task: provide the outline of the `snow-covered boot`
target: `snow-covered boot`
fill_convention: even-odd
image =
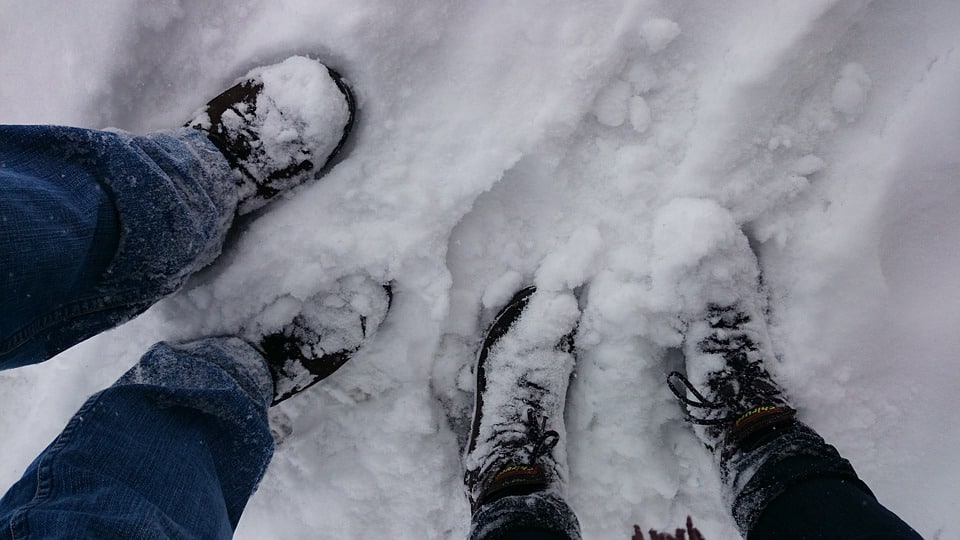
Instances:
[[[766,318],[767,297],[761,286],[759,265],[748,240],[729,211],[714,202],[702,199],[677,199],[665,205],[657,214],[654,241],[653,292],[666,295],[684,327],[682,347],[685,358],[685,373],[673,372],[668,377],[668,385],[681,403],[698,437],[715,457],[730,500],[732,513],[746,538],[768,504],[793,484],[812,478],[827,476],[861,484],[849,463],[809,427],[797,419],[795,410],[783,389],[772,375],[780,361],[774,354]]]
[[[476,369],[476,398],[473,422],[465,458],[465,485],[472,510],[476,512],[481,507],[504,497],[550,491],[560,494],[566,481],[567,471],[563,415],[567,389],[574,365],[572,336],[580,314],[575,297],[569,293],[553,293],[535,294],[535,288],[531,287],[518,292],[497,316],[487,332],[478,354]]]
[[[386,316],[392,300],[391,288],[364,276],[354,276],[339,280],[334,286],[298,306],[283,306],[284,311],[297,314],[279,328],[271,327],[269,321],[284,317],[273,313],[243,331],[244,337],[260,351],[266,360],[274,383],[274,405],[279,403],[319,382],[341,367],[376,331]]]
[[[303,56],[294,56],[280,63],[254,69],[238,80],[236,84],[212,100],[186,124],[203,132],[224,155],[229,163],[237,172],[240,187],[238,213],[244,214],[255,210],[280,193],[320,175],[342,147],[352,128],[355,114],[355,102],[352,92],[339,74],[317,61]]]
[[[688,322],[683,349],[686,359],[686,376],[676,371],[667,377],[671,390],[686,407],[687,419],[696,426],[697,434],[707,447],[716,453],[722,464],[737,452],[752,450],[794,423],[796,412],[764,366],[764,359],[772,358],[766,322],[761,311],[755,306],[740,304],[722,306],[710,303],[700,318]]]
[[[741,301],[728,304],[708,303],[699,315],[688,320],[683,347],[686,363],[686,375],[674,371],[668,377],[668,385],[685,408],[687,420],[692,423],[699,438],[713,453],[730,496],[733,515],[745,537],[753,527],[766,505],[790,486],[808,478],[831,476],[862,485],[849,462],[843,458],[810,427],[796,419],[796,412],[781,387],[769,373],[767,366],[776,359],[772,350],[759,283],[754,279],[754,287],[744,291]],[[758,274],[755,258],[749,253],[749,264],[744,264],[755,278]]]

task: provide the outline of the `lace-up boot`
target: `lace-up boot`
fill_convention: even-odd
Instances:
[[[473,423],[465,459],[466,464],[465,485],[472,510],[504,497],[550,490],[561,492],[567,475],[563,413],[567,389],[574,364],[572,336],[579,316],[576,298],[568,293],[539,298],[532,286],[517,293],[491,324],[479,351],[476,369],[476,399]]]
[[[732,513],[742,533],[747,536],[768,504],[789,487],[808,478],[826,477],[843,478],[869,492],[859,479],[849,462],[811,428],[796,419],[796,412],[780,387],[767,370],[765,362],[774,360],[762,307],[757,306],[759,294],[730,305],[710,304],[699,318],[689,321],[683,348],[686,359],[686,375],[674,371],[668,377],[668,385],[685,408],[687,420],[692,423],[699,438],[714,454],[724,483],[729,491]]]
[[[237,81],[235,85],[210,101],[187,125],[204,133],[222,153],[237,174],[239,193],[238,214],[244,214],[257,209],[279,194],[322,174],[341,149],[352,128],[356,110],[353,94],[340,75],[317,61],[303,56],[294,56],[280,63],[254,69]]]
[[[676,288],[678,311],[685,328],[683,346],[686,373],[674,372],[667,377],[668,385],[681,403],[700,440],[712,451],[727,491],[733,515],[744,537],[748,536],[769,503],[792,486],[811,478],[837,477],[870,491],[860,482],[850,463],[808,426],[798,420],[789,399],[768,370],[779,361],[774,354],[765,315],[766,298],[761,289],[759,265],[747,239],[727,211],[710,202],[683,199],[662,217],[662,255],[668,262],[663,280]],[[690,250],[676,249],[673,244],[676,238],[699,238]]]
[[[773,359],[763,312],[746,301],[732,305],[709,305],[703,316],[689,323],[684,346],[688,374],[670,373],[668,384],[687,411],[687,419],[695,426],[697,434],[717,458],[723,480],[729,490],[732,514],[743,536],[749,538],[769,505],[789,489],[810,480],[830,479],[861,491],[864,504],[876,498],[858,476],[850,463],[810,427],[797,420],[795,411],[764,365],[765,361]],[[876,510],[863,510],[873,520],[880,515]],[[828,537],[848,537],[838,529]],[[906,532],[910,527],[897,520]]]

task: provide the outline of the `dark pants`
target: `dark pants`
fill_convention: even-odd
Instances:
[[[831,454],[827,457],[799,456],[762,466],[750,482],[756,484],[786,486],[770,500],[759,499],[753,502],[758,506],[759,517],[746,534],[747,540],[890,540],[899,539],[920,540],[919,534],[881,504],[842,458]],[[530,499],[538,495],[522,497],[509,497],[490,504],[500,506],[487,511],[482,507],[474,516],[472,540],[579,540],[579,530],[571,527],[577,521],[571,509],[556,496],[540,495],[543,499],[555,498],[544,510],[561,513],[548,520],[542,511],[534,522],[529,514]],[[778,491],[762,489],[757,492],[765,496]],[[829,476],[809,476],[823,473]]]
[[[498,499],[483,505],[473,515],[469,540],[581,540],[578,520],[572,510],[559,494],[549,491],[543,491],[525,495],[509,496]]]
[[[759,521],[749,533],[748,540],[780,539],[787,540],[847,539],[851,540],[870,539],[920,539],[919,535],[898,517],[878,502],[874,496],[855,483],[839,478],[813,478],[794,485],[768,504]]]

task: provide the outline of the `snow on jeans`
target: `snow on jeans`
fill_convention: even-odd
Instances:
[[[0,369],[38,363],[87,338],[130,319],[182,285],[190,274],[209,263],[219,252],[236,204],[236,188],[227,162],[202,134],[188,129],[145,136],[53,126],[0,126]],[[274,449],[266,414],[274,390],[263,358],[250,346],[238,338],[214,338],[183,345],[156,344],[115,385],[92,396],[0,501],[0,538],[230,538],[249,496],[262,477]]]

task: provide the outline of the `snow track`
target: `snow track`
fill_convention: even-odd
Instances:
[[[662,280],[663,253],[693,261],[709,235],[678,237],[674,246],[655,248],[656,227],[705,200],[719,204],[742,226],[759,254],[771,300],[774,342],[782,361],[774,367],[806,419],[847,455],[881,499],[928,538],[960,537],[955,457],[960,431],[942,412],[960,392],[954,359],[959,349],[959,180],[960,6],[945,0],[908,6],[896,1],[716,2],[631,1],[486,3],[401,0],[236,2],[102,1],[84,9],[38,0],[28,5],[0,0],[0,122],[112,126],[139,131],[175,126],[247,68],[295,53],[315,54],[340,70],[357,90],[361,116],[346,157],[326,178],[263,210],[232,239],[229,252],[184,291],[128,325],[83,344],[41,366],[0,373],[0,430],[5,438],[0,483],[10,485],[88,394],[110,383],[155,340],[227,330],[287,295],[304,299],[343,276],[361,273],[396,282],[394,308],[372,345],[321,386],[273,411],[282,444],[241,523],[237,538],[464,538],[469,524],[460,453],[472,403],[472,362],[479,335],[495,311],[524,283],[550,289],[582,287],[578,364],[567,411],[571,481],[569,497],[588,538],[629,538],[633,524],[670,529],[691,513],[707,538],[736,538],[714,467],[686,425],[663,380],[678,360],[673,312],[690,291]]]

